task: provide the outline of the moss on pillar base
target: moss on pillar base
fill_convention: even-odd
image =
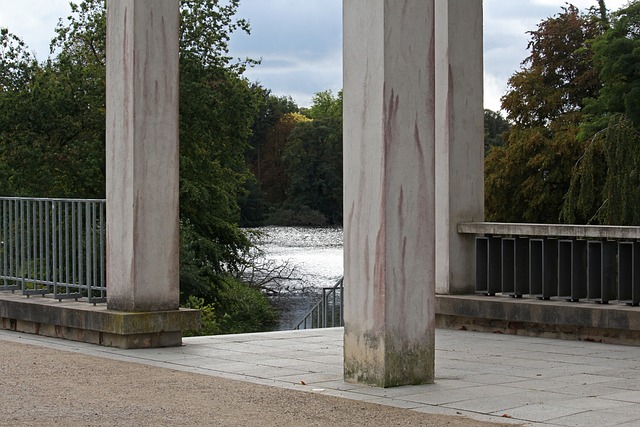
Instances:
[[[371,333],[363,333],[363,339],[356,335],[345,332],[345,348],[344,375],[345,381],[385,388],[407,385],[433,384],[435,377],[435,356],[434,333],[425,334],[423,339],[418,342],[410,342],[396,338],[397,334],[386,333],[384,340]]]
[[[385,357],[385,387],[392,387],[406,385],[433,384],[435,377],[435,357],[434,334],[432,333],[419,342],[414,342],[410,343],[397,339],[395,334],[387,334]]]
[[[56,300],[49,298],[25,298],[21,295],[4,294],[0,296],[0,328],[35,334],[122,348],[142,348],[176,346],[181,345],[182,330],[199,328],[199,311],[185,309],[157,312],[133,313],[108,310],[104,304],[94,305],[83,303]]]

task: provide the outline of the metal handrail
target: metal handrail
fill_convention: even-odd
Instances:
[[[106,201],[102,199],[67,199],[0,197],[0,290],[20,291],[25,295],[50,295],[59,300],[70,298],[77,299],[86,299],[93,304],[106,301],[106,268],[105,255],[106,223]]]
[[[344,277],[341,277],[333,287],[326,287],[322,289],[322,297],[320,300],[297,325],[293,330],[335,327],[339,327],[344,326],[344,301],[343,297],[344,281]]]

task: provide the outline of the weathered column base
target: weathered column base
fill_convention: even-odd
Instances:
[[[427,331],[423,341],[411,344],[398,341],[399,334],[387,333],[382,338],[375,338],[368,334],[351,333],[345,328],[345,346],[350,349],[349,355],[345,354],[344,367],[344,378],[347,382],[367,385],[384,388],[408,385],[434,384],[434,362],[435,358],[434,345],[434,333]],[[367,339],[360,339],[363,335]]]
[[[94,305],[75,302],[67,302],[39,296],[26,297],[22,295],[3,293],[0,297],[0,328],[8,330],[126,349],[150,348],[180,346],[182,342],[182,331],[199,329],[199,311],[186,309],[152,312],[120,312],[108,310],[105,304]]]

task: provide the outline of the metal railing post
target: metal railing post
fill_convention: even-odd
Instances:
[[[344,310],[343,289],[343,278],[340,278],[332,288],[323,288],[321,294],[321,298],[302,319],[297,324],[294,329],[296,330],[300,329],[317,328],[322,328],[344,326],[343,315]],[[337,297],[338,289],[340,292],[340,298]],[[329,303],[333,303],[330,309],[328,307]],[[337,320],[336,311],[340,313]],[[335,309],[337,304],[339,304],[339,308]],[[331,321],[328,320],[331,313]]]

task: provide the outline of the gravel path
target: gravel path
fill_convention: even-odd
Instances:
[[[460,417],[427,414],[384,406],[298,391],[288,390],[214,377],[89,356],[0,340],[0,426],[34,425],[93,426],[156,426],[160,425],[183,426],[207,425],[218,426],[436,426],[491,426],[496,424],[479,422]]]

